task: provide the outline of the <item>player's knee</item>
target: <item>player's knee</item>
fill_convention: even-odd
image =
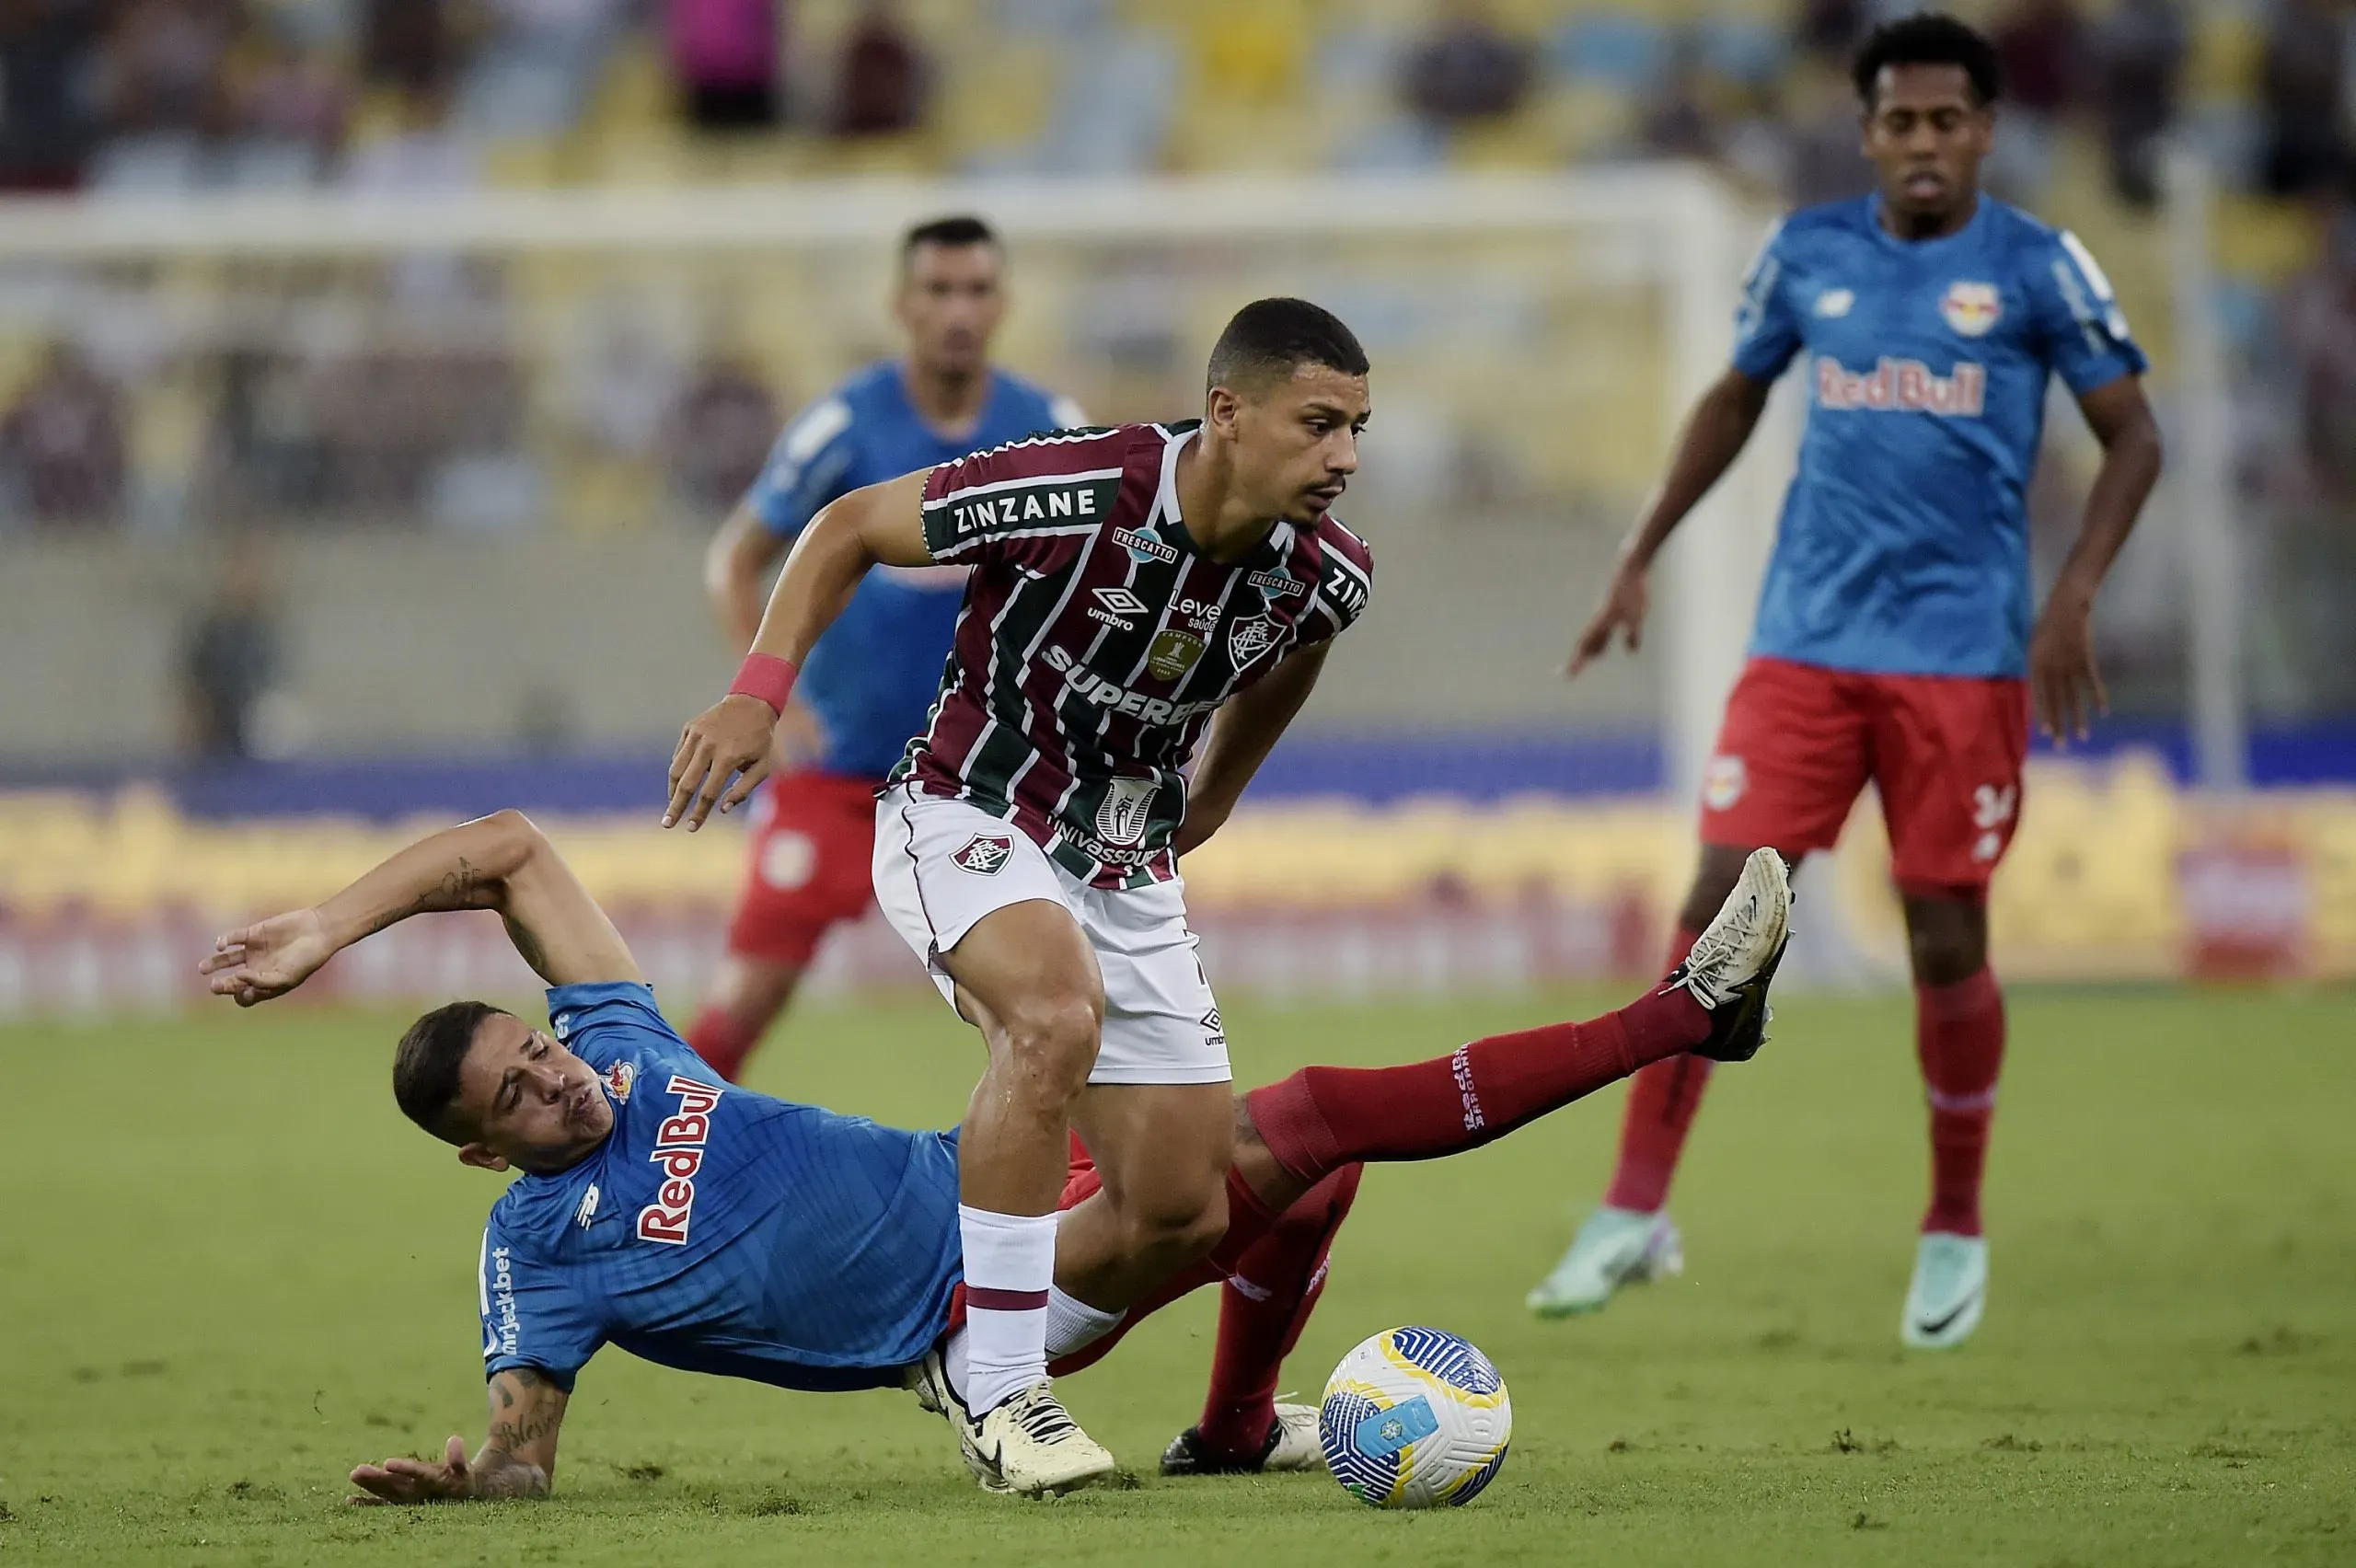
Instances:
[[[1150,1194],[1133,1195],[1134,1206],[1122,1215],[1128,1231],[1129,1250],[1133,1255],[1155,1255],[1176,1266],[1201,1258],[1216,1247],[1227,1231],[1229,1217],[1224,1183],[1213,1182],[1191,1191],[1164,1186]]]
[[[1986,966],[1986,941],[1982,933],[1958,926],[1927,929],[1917,928],[1910,933],[1910,954],[1912,972],[1918,983],[1934,986],[1954,985],[1971,976]]]
[[[1006,1009],[1001,1018],[1005,1047],[1016,1081],[1044,1104],[1064,1105],[1079,1093],[1093,1068],[1101,1033],[1101,1015],[1091,998],[1077,994],[1051,994],[1024,998]]]
[[[752,1030],[765,1029],[791,998],[799,978],[798,969],[771,962],[735,958],[725,963],[715,981],[710,1001],[740,1027]]]
[[[1987,929],[1984,905],[1965,898],[1909,894],[1905,901],[1911,965],[1917,983],[1927,986],[1948,986],[1969,978],[1985,966],[1987,960]]]

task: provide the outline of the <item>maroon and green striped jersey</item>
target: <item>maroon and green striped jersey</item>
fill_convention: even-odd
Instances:
[[[1173,876],[1172,836],[1185,811],[1184,766],[1218,704],[1272,671],[1291,650],[1333,639],[1365,609],[1373,568],[1368,545],[1330,516],[1307,528],[1280,522],[1247,559],[1227,565],[1204,558],[1181,522],[1175,482],[1177,459],[1199,421],[1043,434],[942,465],[930,474],[921,505],[926,543],[936,561],[972,566],[949,663],[926,732],[914,739],[891,777],[927,795],[964,799],[1020,828],[1069,872],[1103,888],[1135,886]]]

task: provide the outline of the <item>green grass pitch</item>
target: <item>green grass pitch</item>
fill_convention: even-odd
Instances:
[[[608,1352],[582,1377],[550,1505],[400,1511],[344,1508],[348,1467],[483,1431],[471,1270],[495,1180],[465,1169],[398,1119],[386,1081],[397,1017],[285,1007],[165,1022],[0,1030],[0,1564],[870,1562],[1600,1563],[2356,1563],[2356,997],[2143,993],[2018,996],[1992,1180],[1992,1304],[1977,1341],[1946,1356],[1901,1355],[1895,1331],[1924,1182],[1922,1117],[1906,1000],[1791,999],[1762,1057],[1719,1075],[1676,1201],[1692,1271],[1582,1322],[1539,1323],[1519,1304],[1601,1181],[1617,1117],[1615,1091],[1464,1159],[1372,1172],[1288,1386],[1313,1391],[1344,1349],[1380,1326],[1427,1320],[1472,1337],[1509,1378],[1519,1429],[1504,1474],[1471,1508],[1438,1516],[1378,1515],[1321,1478],[1164,1483],[1153,1471],[1160,1447],[1195,1412],[1208,1351],[1209,1298],[1170,1312],[1065,1390],[1077,1413],[1135,1470],[1136,1483],[1045,1505],[983,1497],[967,1482],[941,1425],[897,1393],[810,1397],[666,1372]],[[952,1118],[974,1078],[976,1049],[943,1009],[914,1000],[806,1013],[769,1043],[756,1086],[907,1122]],[[1311,1059],[1374,1063],[1446,1052],[1466,1036],[1600,1006],[1585,994],[1449,1005],[1230,1012],[1239,1072],[1259,1082]]]

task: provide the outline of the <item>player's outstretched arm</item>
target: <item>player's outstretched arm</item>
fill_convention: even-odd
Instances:
[[[470,1461],[461,1436],[451,1436],[439,1461],[396,1456],[379,1464],[355,1467],[349,1480],[363,1491],[347,1499],[355,1505],[415,1505],[445,1502],[535,1500],[548,1495],[551,1488],[559,1435],[569,1395],[533,1367],[514,1367],[496,1374],[489,1382],[490,1423],[487,1437]]]
[[[2038,620],[2029,646],[2030,680],[2038,725],[2059,744],[2087,737],[2092,718],[2108,711],[2107,698],[2095,660],[2090,613],[2101,582],[2131,532],[2161,472],[2163,458],[2160,433],[2139,376],[2120,376],[2078,398],[2081,412],[2103,449],[2103,459],[2087,500],[2082,527]]]
[[[1206,842],[1226,822],[1250,781],[1314,688],[1331,643],[1322,642],[1298,647],[1260,681],[1234,696],[1214,715],[1202,758],[1189,787],[1185,816],[1175,836],[1175,852],[1182,856]]]
[[[705,562],[705,588],[718,622],[732,649],[742,651],[752,647],[764,612],[763,585],[770,569],[787,547],[788,539],[764,524],[749,502],[739,503],[727,516],[708,548]],[[777,727],[771,772],[784,772],[814,760],[824,753],[825,736],[815,714],[802,699],[790,699]]]
[[[1730,367],[1694,406],[1677,439],[1667,474],[1621,549],[1617,567],[1597,608],[1582,630],[1565,670],[1572,677],[1607,651],[1616,634],[1631,652],[1639,647],[1648,607],[1648,571],[1661,546],[1739,455],[1756,427],[1772,390],[1772,384]]]
[[[802,532],[773,590],[751,645],[748,667],[757,659],[796,670],[849,603],[867,571],[875,565],[924,566],[933,561],[923,535],[922,496],[929,471],[918,471],[891,481],[853,490],[826,506]],[[684,820],[691,832],[700,826],[716,804],[723,813],[745,800],[768,773],[772,733],[785,701],[735,690],[686,725],[669,772],[671,793],[662,823],[667,828]]]
[[[615,927],[542,834],[522,813],[507,810],[439,832],[400,851],[319,905],[288,912],[222,936],[200,965],[212,992],[249,1007],[296,988],[338,951],[410,916],[435,911],[489,909],[500,912],[519,954],[550,985],[641,979],[631,954]]]

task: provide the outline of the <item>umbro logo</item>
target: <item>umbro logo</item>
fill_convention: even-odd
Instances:
[[[1151,613],[1151,606],[1126,586],[1099,587],[1092,592],[1099,606],[1087,611],[1089,617],[1119,630],[1132,629],[1137,617]]]

